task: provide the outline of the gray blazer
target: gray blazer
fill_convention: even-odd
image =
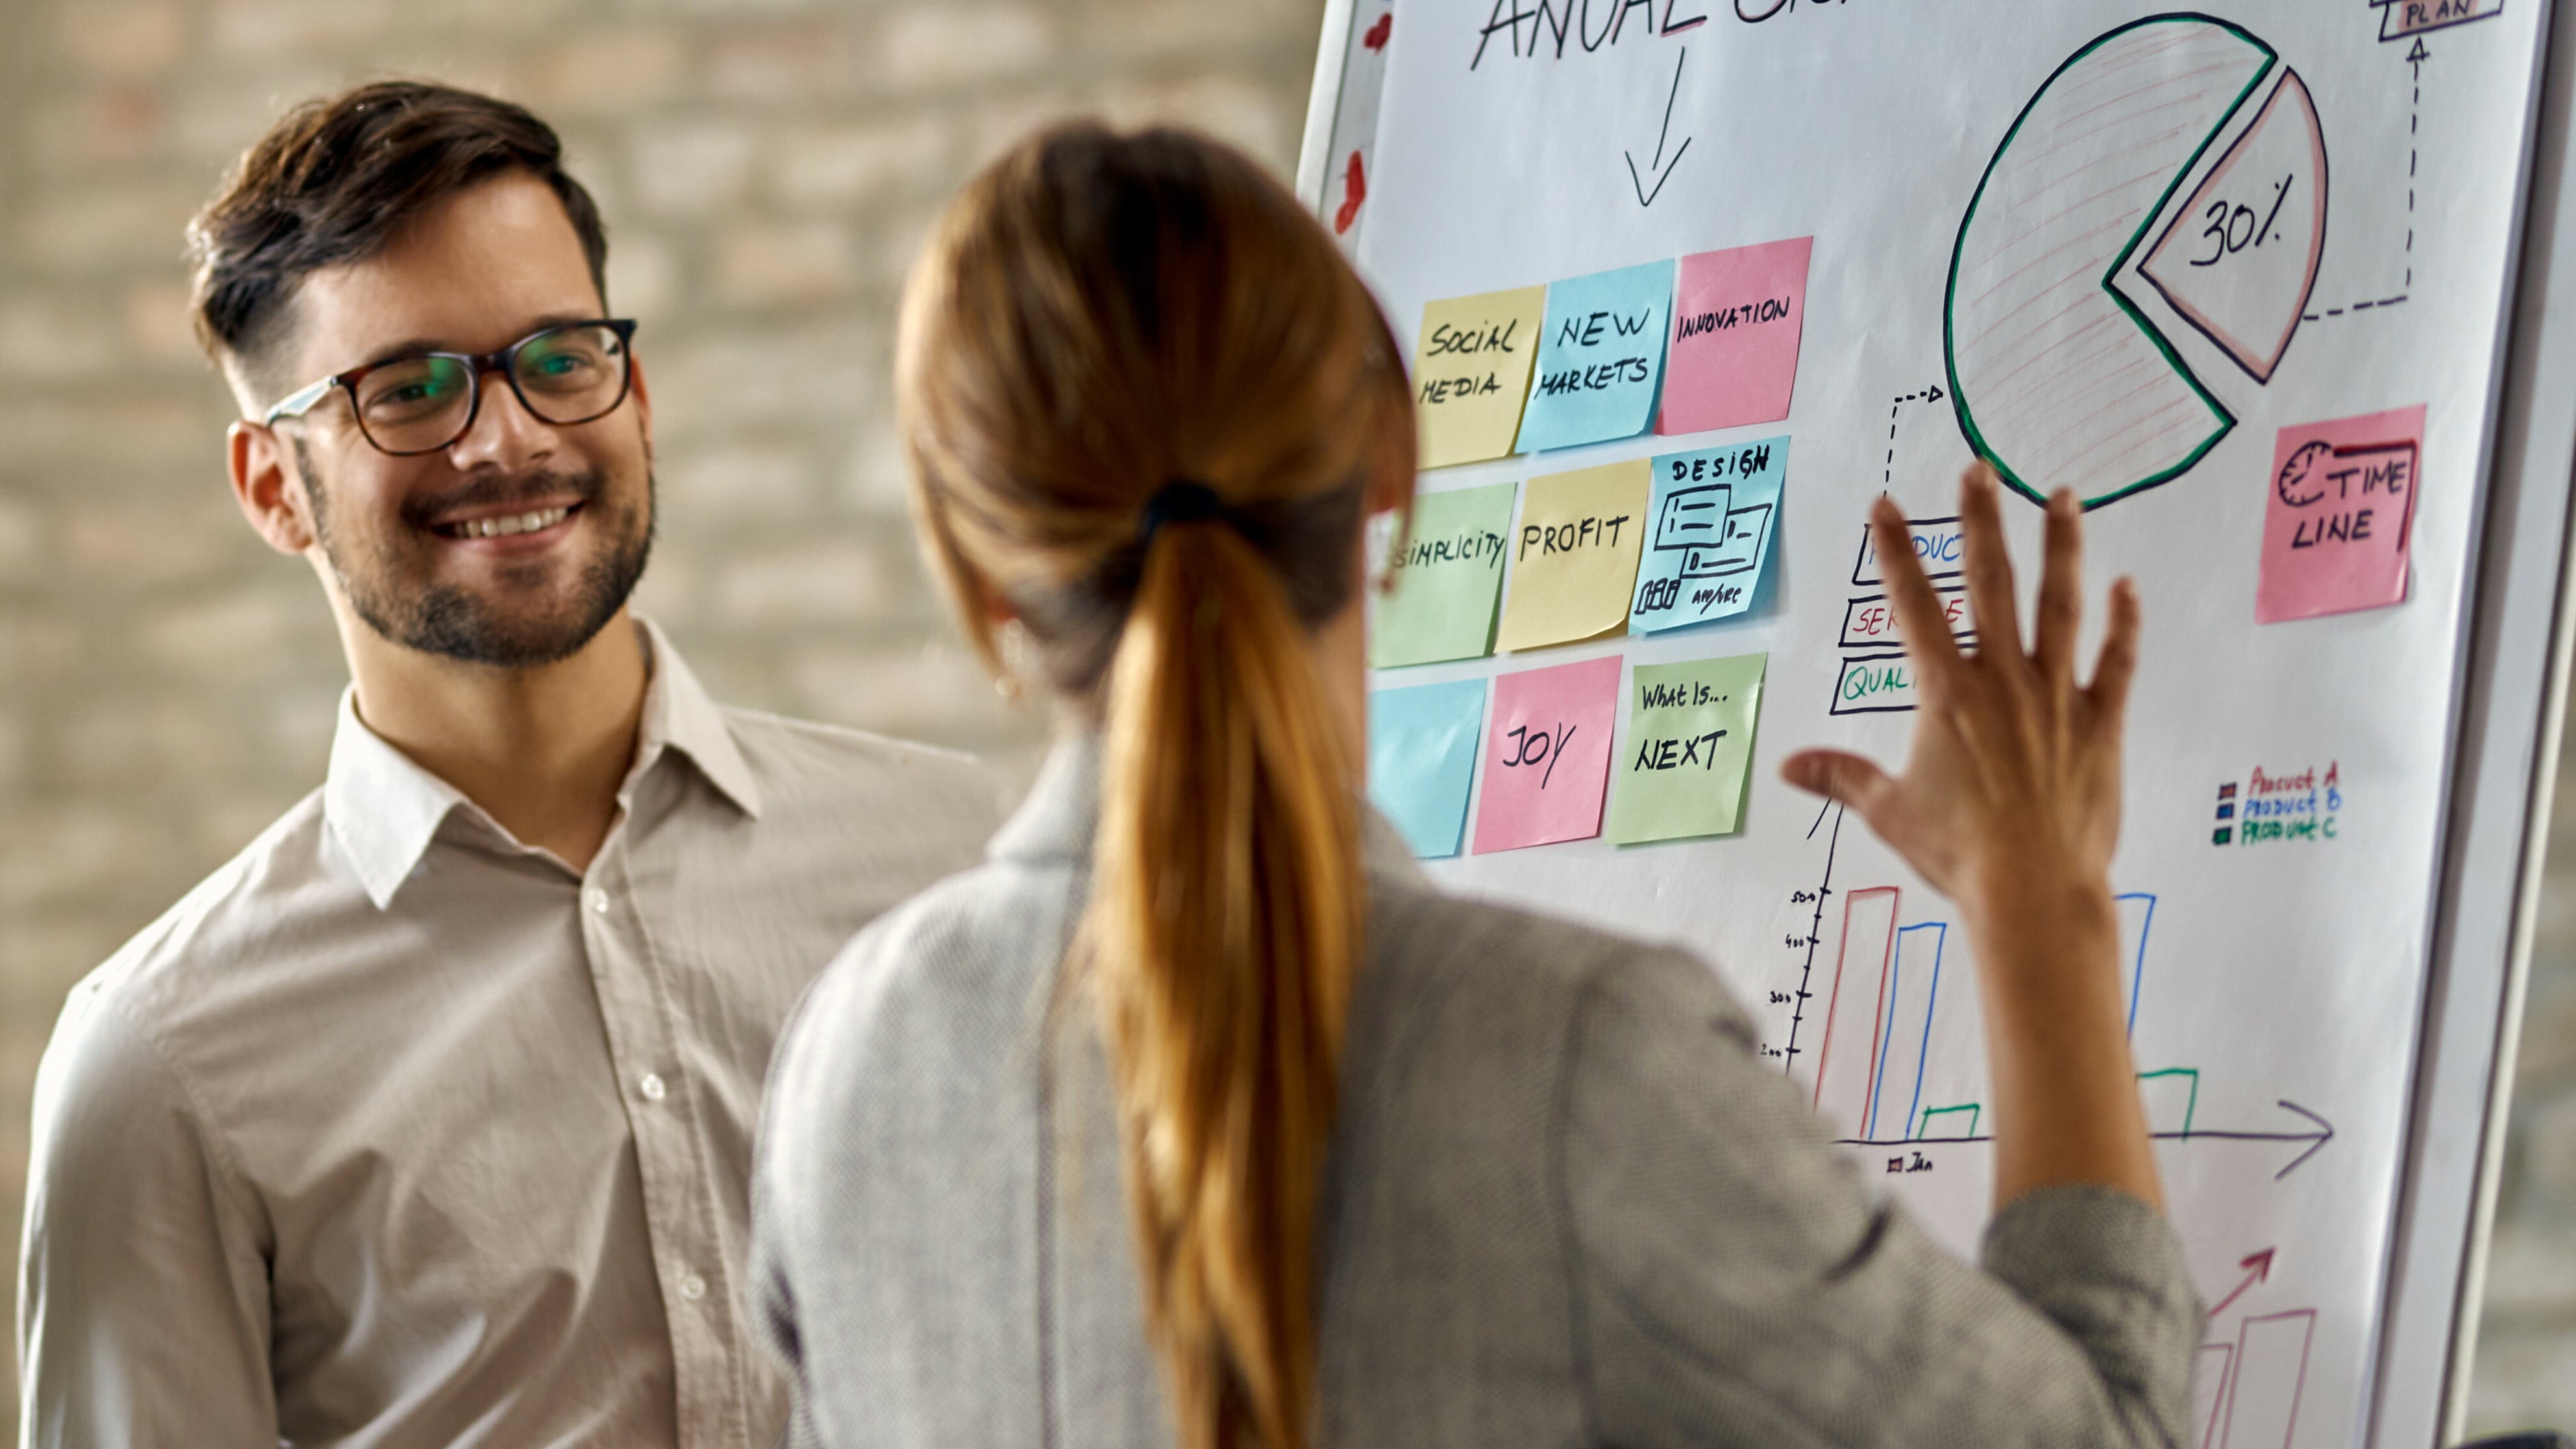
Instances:
[[[1338,1118],[1316,1230],[1324,1446],[1801,1445],[2185,1445],[2202,1311],[2171,1228],[2139,1200],[2101,1188],[2029,1193],[1995,1217],[1977,1271],[1935,1246],[1902,1211],[1877,1201],[1781,1071],[1756,1059],[1750,1021],[1700,960],[1547,917],[1441,895],[1372,818],[1368,960],[1351,1007]],[[774,1059],[757,1150],[749,1313],[796,1383],[795,1441],[828,1446],[1160,1446],[1174,1442],[1143,1326],[1106,1064],[1085,1010],[1051,1011],[1060,957],[1084,904],[1096,804],[1097,748],[1080,740],[1058,748],[1035,791],[976,868],[891,911],[856,939],[806,996]]]

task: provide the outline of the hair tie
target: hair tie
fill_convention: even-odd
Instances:
[[[1149,545],[1155,534],[1166,524],[1195,522],[1213,519],[1232,521],[1226,505],[1214,490],[1196,480],[1178,479],[1167,484],[1148,500],[1142,512],[1137,536],[1139,547]]]

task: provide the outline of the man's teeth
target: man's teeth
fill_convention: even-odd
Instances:
[[[506,536],[527,533],[550,527],[566,518],[571,510],[568,505],[541,511],[517,515],[465,521],[451,526],[449,530],[454,536],[469,538]]]

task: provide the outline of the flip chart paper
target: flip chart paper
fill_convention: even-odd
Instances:
[[[1524,453],[1635,436],[1649,427],[1661,374],[1674,264],[1665,260],[1553,283],[1549,288],[1536,374],[1517,446]]]
[[[1789,416],[1803,324],[1812,237],[1689,255],[1680,259],[1663,402],[1657,432],[1670,435],[1781,421]]]
[[[1378,602],[1371,640],[1371,666],[1381,668],[1478,657],[1490,654],[1516,485],[1504,483],[1416,496],[1410,534],[1391,566],[1392,589]]]
[[[2271,475],[2256,610],[2258,622],[2271,623],[2396,604],[2406,597],[2410,542],[2426,409],[2420,406],[2279,430]]]
[[[1621,629],[1627,617],[1631,587],[1636,577],[1650,489],[1649,461],[1636,459],[1529,480],[1513,543],[1512,577],[1497,640],[1500,649],[1517,650],[1592,638]]]
[[[1628,727],[1620,753],[1608,828],[1612,841],[1622,844],[1728,834],[1738,829],[1767,656],[1755,655],[1634,667],[1628,693]]]
[[[1765,569],[1777,521],[1790,439],[1783,436],[1746,444],[1658,456],[1652,460],[1653,491],[1645,544],[1629,621],[1633,632],[1652,632],[1741,614],[1748,608]]]
[[[1592,837],[1600,832],[1622,660],[1612,657],[1500,676],[1494,681],[1494,701],[1486,744],[1483,791],[1473,849],[1479,854]]]
[[[1433,468],[1502,457],[1511,454],[1538,349],[1538,335],[1547,288],[1535,286],[1430,302],[1425,306],[1414,366],[1420,467]]]
[[[1456,856],[1460,847],[1484,710],[1485,680],[1472,680],[1372,691],[1369,702],[1369,795],[1396,826],[1419,858]]]

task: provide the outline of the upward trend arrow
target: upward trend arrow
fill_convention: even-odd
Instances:
[[[2258,1282],[2267,1279],[2277,1248],[2267,1248],[2241,1259],[2239,1268],[2248,1270],[2247,1276],[2207,1314],[2210,1319],[2215,1319]]]
[[[1653,156],[1644,175],[1652,175],[1656,178],[1650,191],[1635,162],[1633,152],[1623,152],[1641,208],[1651,205],[1690,144],[1690,138],[1686,137],[1673,149],[1670,161],[1666,161],[1664,151],[1669,138],[1669,129],[1683,63],[1687,54],[1686,49],[1677,56],[1676,71]]]

